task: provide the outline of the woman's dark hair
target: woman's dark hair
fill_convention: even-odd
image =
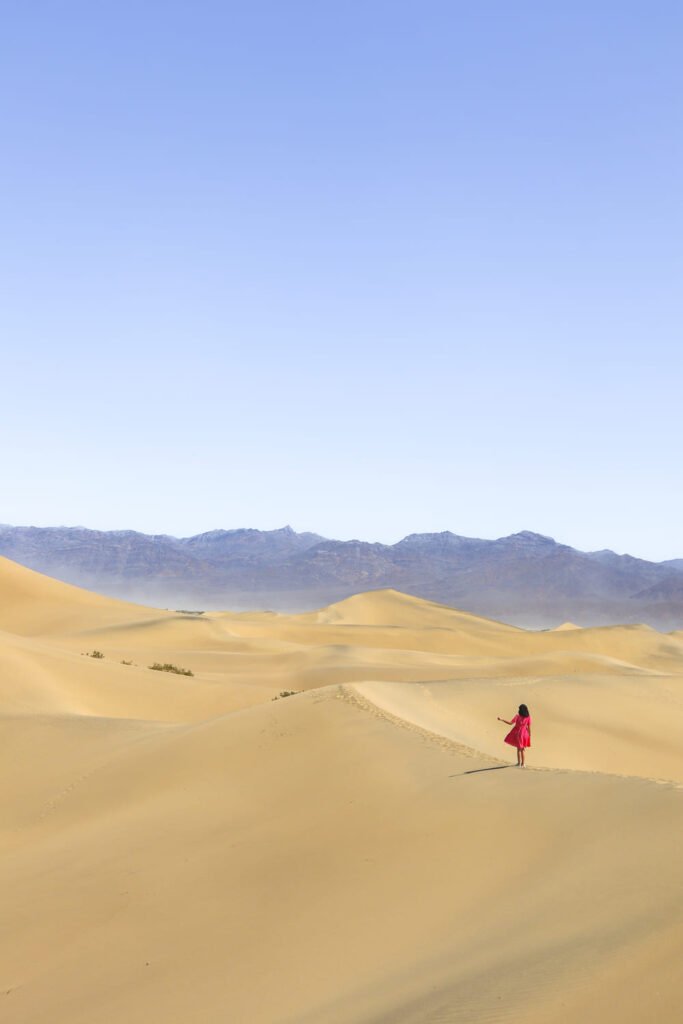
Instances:
[[[526,704],[520,704],[518,711],[519,715],[523,717],[530,717],[530,713]]]

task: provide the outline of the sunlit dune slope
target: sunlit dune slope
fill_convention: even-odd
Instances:
[[[116,623],[159,614],[149,609],[95,594],[40,574],[0,556],[0,630],[31,636],[82,631],[90,626]]]
[[[496,720],[500,717],[510,719],[521,702],[528,703],[532,714],[532,748],[528,757],[533,765],[675,781],[683,785],[683,756],[680,745],[683,726],[683,676],[623,676],[588,673],[582,675],[548,678],[519,677],[411,684],[373,681],[355,685],[358,693],[391,715],[493,757],[514,760],[515,751],[500,742],[509,728]]]
[[[495,635],[521,633],[519,628],[457,610],[451,607],[403,593],[390,588],[360,593],[314,612],[297,615],[299,621],[333,625],[406,627],[410,629],[448,629],[454,631],[473,631]]]

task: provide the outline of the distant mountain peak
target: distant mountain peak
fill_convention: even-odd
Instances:
[[[404,537],[393,546],[397,548],[408,547],[444,547],[453,548],[482,543],[479,539],[465,537],[448,531],[425,533],[413,533]]]
[[[500,539],[508,541],[520,541],[524,543],[532,544],[541,546],[556,545],[557,543],[554,538],[531,531],[524,530]]]

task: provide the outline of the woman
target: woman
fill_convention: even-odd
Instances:
[[[521,704],[518,710],[518,714],[510,721],[498,717],[498,720],[513,727],[506,737],[504,741],[517,749],[517,766],[525,767],[525,749],[530,746],[530,733],[531,719],[528,708],[525,704]]]

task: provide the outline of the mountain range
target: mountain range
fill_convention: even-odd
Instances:
[[[582,552],[540,534],[525,531],[494,540],[464,537],[450,532],[412,534],[393,544],[332,540],[313,533],[297,533],[290,527],[267,531],[252,529],[216,530],[186,538],[126,531],[99,531],[76,527],[37,528],[0,525],[0,554],[47,575],[108,595],[165,607],[196,609],[269,609],[281,611],[306,610],[334,602],[358,592],[389,587],[524,627],[551,628],[567,620],[583,625],[643,622],[665,631],[683,627],[683,558],[657,563],[610,551]]]

